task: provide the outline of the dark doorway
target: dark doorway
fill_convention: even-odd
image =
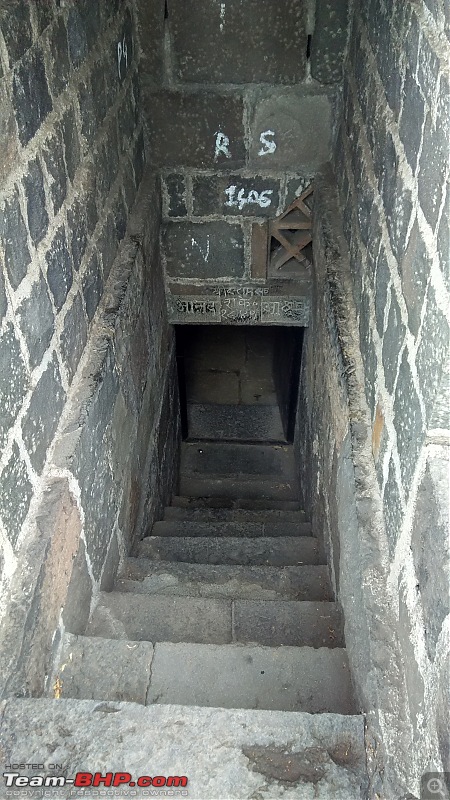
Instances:
[[[294,433],[303,333],[303,329],[282,327],[200,326],[177,326],[177,357],[180,391],[183,438],[190,440],[203,440],[292,442]]]

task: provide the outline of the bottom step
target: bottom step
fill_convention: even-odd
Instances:
[[[81,766],[92,771],[101,769],[102,773],[127,771],[133,776],[186,776],[188,781],[186,789],[191,800],[247,800],[257,797],[265,799],[282,797],[286,800],[352,800],[361,797],[365,783],[364,718],[360,716],[318,715],[262,711],[229,710],[167,706],[144,707],[125,703],[100,703],[89,701],[11,698],[2,705],[2,749],[5,763],[12,763],[18,754],[37,753],[41,763],[55,763],[55,742],[60,742],[63,730],[64,774],[72,779]],[[86,790],[69,786],[56,790],[58,800],[86,797]],[[140,790],[136,788],[129,793],[134,797],[149,797],[152,789]],[[108,797],[123,798],[124,792],[108,790]],[[173,796],[181,796],[182,789],[172,789]],[[36,774],[26,769],[23,774]]]
[[[269,647],[254,645],[218,645],[183,643],[160,643],[121,641],[99,638],[67,636],[59,676],[63,697],[114,701],[125,700],[148,704],[171,704],[213,707],[351,714],[356,712],[346,653],[343,648]]]

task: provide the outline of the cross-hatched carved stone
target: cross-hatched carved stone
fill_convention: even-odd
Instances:
[[[312,261],[312,217],[311,204],[314,186],[310,185],[283,213],[269,224],[269,275],[276,275],[280,278],[283,274],[287,276],[308,274]]]

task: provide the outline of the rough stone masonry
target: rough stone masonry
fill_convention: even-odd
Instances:
[[[147,180],[136,203],[145,163],[135,8],[132,2],[53,2],[49,0],[7,0],[0,7],[0,360],[0,511],[2,647],[2,689],[11,692],[41,694],[62,629],[83,630],[99,588],[113,579],[121,557],[166,499],[173,480],[178,426],[173,340],[164,311],[164,291],[158,256],[160,189],[154,179]]]

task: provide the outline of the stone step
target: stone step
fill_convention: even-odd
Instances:
[[[296,566],[325,563],[317,540],[312,537],[262,537],[258,538],[214,537],[169,537],[149,536],[140,542],[137,549],[137,556],[154,560],[212,564],[237,564],[253,566]]]
[[[221,522],[181,520],[156,521],[151,530],[151,535],[165,537],[197,537],[201,536],[228,537],[242,537],[255,538],[263,536],[269,537],[294,536],[311,536],[311,523],[275,522]]]
[[[88,699],[131,702],[145,705],[147,692],[150,680],[154,648],[151,642],[83,636],[65,634],[59,668],[57,672],[61,686],[61,696],[65,698]]]
[[[125,769],[133,776],[149,775],[187,775],[189,796],[198,800],[225,798],[229,800],[249,800],[258,796],[295,798],[322,800],[353,800],[362,796],[366,780],[364,738],[364,716],[294,713],[258,710],[235,710],[167,705],[144,706],[130,703],[64,699],[57,700],[42,698],[10,698],[2,706],[2,746],[6,763],[12,763],[15,753],[37,753],[41,763],[55,763],[55,742],[59,742],[64,730],[64,773],[72,777],[84,766],[97,765],[103,774]],[[75,797],[72,785],[55,791],[58,800]]]
[[[147,698],[147,703],[174,704],[229,708],[260,709],[291,711],[305,711],[312,714],[327,713],[352,714],[356,711],[347,657],[344,649],[297,647],[268,647],[234,644],[224,646],[186,643],[156,643],[152,666],[152,676]]]
[[[252,442],[286,442],[278,406],[272,406],[211,404],[196,404],[188,403],[187,410],[189,438],[203,440],[222,440]]]
[[[296,475],[294,454],[292,445],[269,445],[219,442],[191,443],[183,442],[181,449],[181,472],[190,475],[220,475],[243,474],[254,477],[263,474],[294,481]]]
[[[284,646],[307,647],[342,647],[344,643],[342,617],[338,604],[330,602],[228,599],[157,595],[114,591],[110,593],[103,593],[86,630],[87,636],[135,641],[164,642],[181,642],[223,644],[234,642],[245,643],[255,643],[273,647]]]
[[[180,508],[176,506],[167,506],[164,510],[164,521],[177,520],[184,520],[192,522],[196,520],[200,522],[236,522],[240,524],[247,522],[255,522],[263,525],[270,522],[281,523],[286,522],[291,523],[308,522],[304,511],[281,511],[274,509],[267,508],[260,511],[252,511],[242,508]]]
[[[242,499],[280,501],[295,501],[298,493],[295,483],[276,479],[256,481],[252,480],[246,481],[244,476],[240,478],[230,478],[198,477],[181,475],[179,485],[181,494],[185,496],[198,497],[223,497],[233,499]]]
[[[303,600],[330,601],[334,600],[327,567],[322,565],[294,567],[264,567],[179,563],[127,558],[121,577],[117,580],[116,587],[117,591],[178,596],[186,595],[190,596],[263,600]]]
[[[231,509],[239,509],[253,511],[259,511],[268,510],[284,512],[300,512],[300,506],[298,501],[255,499],[242,498],[242,497],[235,498],[219,496],[215,497],[197,497],[176,495],[172,497],[171,506],[183,509],[218,509],[222,510]]]

